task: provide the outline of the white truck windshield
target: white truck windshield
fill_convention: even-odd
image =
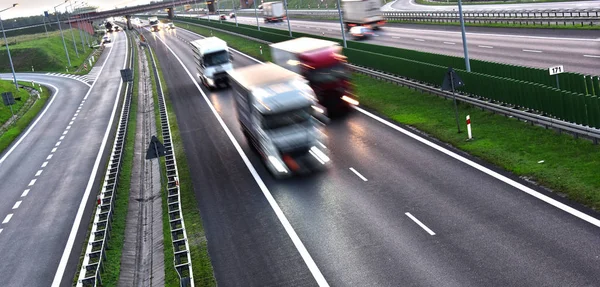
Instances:
[[[208,53],[210,54],[205,54],[203,58],[204,64],[206,67],[225,64],[229,62],[229,58],[228,53],[227,51],[218,51],[220,52]]]
[[[311,115],[310,111],[310,107],[306,108],[302,108],[290,111],[282,112],[283,113],[265,115],[263,118],[263,128],[267,130],[271,130],[294,125],[306,123],[310,119]]]

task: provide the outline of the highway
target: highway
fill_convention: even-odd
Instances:
[[[600,64],[600,39],[595,31],[579,31],[573,32],[567,31],[537,32],[532,29],[517,30],[513,29],[501,29],[497,30],[468,27],[466,31],[479,31],[467,33],[467,41],[470,58],[503,63],[541,68],[546,68],[563,64],[566,71],[597,75]],[[375,31],[375,36],[365,42],[368,43],[433,53],[463,57],[463,48],[461,34],[458,30],[445,27],[406,25],[402,27],[396,25],[384,27],[381,31]],[[340,24],[335,22],[321,22],[301,20],[289,20],[293,31],[321,35],[341,39]],[[264,24],[261,19],[260,26],[287,30],[287,22]],[[256,26],[256,19],[252,17],[243,17],[238,17],[239,23]],[[236,20],[228,19],[229,23]]]
[[[597,275],[600,271],[600,216],[464,154],[423,135],[416,135],[400,125],[391,124],[361,108],[343,119],[336,120],[326,127],[333,165],[324,173],[278,181],[272,178],[244,138],[237,120],[232,91],[227,89],[211,92],[200,86],[195,78],[195,64],[188,42],[200,38],[193,33],[179,29],[175,32],[145,33],[160,60],[178,122],[198,204],[201,211],[215,276],[220,286],[558,286],[591,286],[600,284]],[[234,54],[234,67],[246,66],[255,62],[241,54]]]
[[[96,194],[106,161],[106,145],[112,125],[121,89],[119,70],[123,68],[126,57],[126,38],[124,33],[118,33],[97,62],[104,67],[93,85],[67,77],[29,73],[17,74],[19,80],[34,81],[46,84],[54,90],[54,95],[38,117],[23,135],[0,158],[0,222],[0,286],[71,286],[79,261]],[[10,79],[12,75],[2,74],[3,79]]]
[[[595,0],[593,1],[582,1],[560,2],[529,3],[501,4],[469,5],[463,5],[463,11],[499,10],[503,11],[514,10],[538,10],[569,9],[597,9],[600,5],[600,1]],[[385,6],[387,11],[453,11],[458,9],[456,5],[421,5],[416,3],[415,0],[397,0],[386,5]]]

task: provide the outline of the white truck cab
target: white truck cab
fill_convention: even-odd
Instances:
[[[208,38],[192,41],[191,44],[197,66],[198,76],[204,85],[210,88],[218,87],[222,85],[228,86],[228,79],[227,72],[233,69],[230,52],[226,42],[216,37],[208,37]]]
[[[322,125],[317,119],[324,111],[318,104],[315,94],[306,81],[299,75],[272,63],[254,65],[234,70],[228,72],[236,101],[239,122],[249,143],[253,145],[261,156],[269,171],[277,178],[289,176],[293,174],[306,173],[325,168],[330,162],[326,145],[326,137],[321,130]]]

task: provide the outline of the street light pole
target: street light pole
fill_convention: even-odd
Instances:
[[[85,53],[84,38],[82,33],[81,24],[81,14],[79,14],[77,18],[77,26],[80,37],[82,48],[83,53]],[[75,11],[71,2],[70,2],[72,13],[75,13]]]
[[[254,10],[255,10],[255,14],[257,25],[258,30],[260,31],[260,29],[257,13],[256,4],[256,0],[253,0]]]
[[[73,31],[71,23],[71,16],[72,14],[68,12],[68,8],[65,8],[66,13],[68,13],[69,26],[71,31],[74,48],[76,52],[76,56],[79,58],[78,50],[76,46],[76,42],[75,40]],[[70,0],[68,0],[71,5],[72,8],[72,6]]]
[[[57,17],[57,21],[61,35],[63,43],[63,46],[65,51],[69,66],[71,66],[71,62],[70,59],[64,38],[64,36],[60,23],[59,15],[56,9],[58,7],[66,3],[69,0],[64,0],[66,1],[54,7],[54,10]]]
[[[290,38],[292,38],[292,34],[289,18],[287,3],[287,0],[284,0],[283,3],[286,13],[286,17],[287,21],[289,34]]]
[[[234,16],[236,24],[236,27],[238,27],[237,14],[235,8],[235,1],[232,1],[232,12]]]
[[[16,75],[10,52],[8,43],[6,37],[1,17],[0,18],[0,27],[2,30],[3,36],[6,46],[10,64],[13,76],[15,86],[17,91],[19,91]],[[16,3],[12,5],[14,6],[1,10],[0,12],[2,12],[15,7],[19,4],[17,3]]]
[[[339,19],[341,27],[342,36],[343,38],[343,42],[344,48],[347,48],[346,37],[346,30],[344,27],[342,14],[341,9],[341,5],[340,0],[337,0],[337,4]]]
[[[470,63],[466,39],[466,35],[465,28],[464,19],[462,11],[462,1],[458,0],[459,16],[461,28],[463,46],[465,62],[466,70],[467,72],[471,72]]]

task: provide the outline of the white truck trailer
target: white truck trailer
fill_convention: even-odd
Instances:
[[[326,146],[325,137],[320,128],[321,124],[316,120],[321,116],[323,111],[317,103],[315,94],[304,79],[299,75],[272,63],[265,63],[228,71],[235,96],[239,122],[249,143],[253,145],[261,156],[268,169],[276,178],[289,176],[293,174],[313,172],[325,168],[330,160]]]
[[[209,37],[203,39],[192,41],[191,44],[197,67],[197,75],[203,84],[210,89],[223,85],[228,86],[228,79],[227,72],[233,69],[230,52],[226,42],[216,37]]]
[[[279,1],[275,1],[277,2],[267,2],[262,4],[263,16],[265,22],[282,22],[286,17],[285,9],[283,3]]]
[[[342,0],[343,16],[343,20],[347,30],[355,26],[366,26],[376,30],[383,26],[385,24],[385,20],[382,15],[381,9],[381,0]]]

